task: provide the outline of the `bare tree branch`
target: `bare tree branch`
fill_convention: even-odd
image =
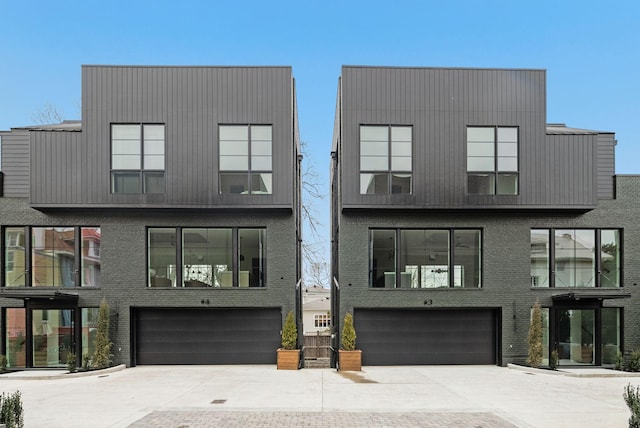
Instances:
[[[319,235],[319,229],[322,224],[319,219],[314,204],[316,201],[324,199],[325,195],[322,192],[318,174],[315,168],[315,164],[308,159],[306,155],[308,146],[306,142],[301,141],[301,150],[303,155],[302,176],[302,205],[301,212],[303,223],[306,228],[312,235],[312,239],[303,239],[302,248],[302,252],[304,272],[305,283],[322,286],[327,283],[328,273],[326,255],[323,253],[321,239]]]
[[[63,112],[58,111],[56,107],[49,103],[45,103],[45,105],[43,108],[32,113],[31,118],[34,123],[39,125],[48,124],[57,124],[63,122]]]

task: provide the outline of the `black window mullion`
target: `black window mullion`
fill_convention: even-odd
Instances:
[[[25,226],[24,234],[25,261],[24,265],[25,273],[25,287],[31,287],[33,274],[32,273],[32,247],[31,226]],[[15,270],[15,263],[14,268]]]
[[[74,258],[74,285],[77,287],[81,285],[81,268],[82,246],[83,241],[82,232],[82,228],[78,226],[74,228],[74,233],[76,234],[76,238],[74,244],[74,249],[75,253]]]
[[[184,287],[183,276],[184,267],[183,264],[183,229],[184,228],[180,227],[175,228],[176,244],[176,287]]]
[[[549,257],[548,255],[549,262],[549,266],[548,268],[550,273],[549,278],[549,288],[555,288],[555,229],[547,229],[549,246]]]
[[[595,287],[597,288],[601,287],[601,276],[602,272],[601,259],[602,254],[601,253],[601,229],[595,229],[595,245],[596,249],[595,254]]]
[[[449,233],[448,240],[448,251],[449,255],[448,260],[449,288],[454,288],[454,268],[455,270],[454,261],[454,245],[452,245],[453,239],[454,229],[449,229],[448,232]]]
[[[239,228],[235,227],[232,230],[232,287],[239,287]]]
[[[394,276],[395,282],[395,288],[399,288],[400,280],[400,273],[401,257],[400,253],[401,243],[400,245],[401,236],[400,229],[396,229],[395,232],[394,248],[395,256]]]
[[[33,339],[32,318],[32,311],[31,306],[28,301],[25,301],[25,324],[26,328],[25,355],[26,360],[25,363],[25,367],[29,368],[33,367]]]

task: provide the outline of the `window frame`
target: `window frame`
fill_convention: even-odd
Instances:
[[[34,225],[22,226],[8,225],[1,228],[1,241],[0,249],[2,253],[2,271],[0,281],[0,287],[16,289],[48,287],[57,289],[68,288],[100,288],[101,284],[95,285],[84,284],[85,274],[85,266],[83,262],[85,248],[89,249],[85,247],[82,233],[84,229],[97,229],[101,230],[101,226],[91,226],[85,225],[81,226],[63,225]],[[73,285],[51,284],[44,284],[38,285],[34,284],[35,277],[34,270],[34,259],[33,254],[36,249],[33,237],[34,230],[39,229],[59,229],[57,228],[73,229],[74,242],[73,245]],[[23,261],[24,269],[24,283],[20,285],[7,285],[7,272],[15,272],[15,254],[13,262],[12,270],[8,270],[8,251],[15,248],[20,248],[24,253]],[[24,247],[19,247],[8,245],[7,238],[8,229],[22,229],[24,237]],[[97,266],[102,266],[101,257],[93,255]],[[57,265],[48,266],[55,270]],[[25,239],[28,235],[29,239]]]
[[[327,329],[331,328],[331,316],[327,314],[314,314],[314,328],[321,329]]]
[[[273,124],[263,123],[220,123],[218,126],[218,194],[237,194],[260,195],[273,195],[273,169],[274,156],[273,152],[274,146],[273,142],[274,128]],[[227,169],[222,166],[223,156],[230,156],[222,154],[222,141],[234,141],[232,140],[222,140],[221,135],[221,130],[226,127],[246,127],[247,131],[247,154],[246,152],[247,169]],[[254,158],[255,156],[267,157],[264,155],[255,154],[254,145],[259,142],[264,142],[268,140],[261,140],[253,137],[252,128],[258,128],[260,127],[268,127],[270,131],[270,138],[269,142],[270,146],[269,163],[272,165],[270,169],[253,168]],[[223,186],[223,176],[244,176],[245,182],[246,190],[239,192],[225,192]],[[265,183],[265,187],[268,191],[253,190],[253,181],[255,177],[265,178],[267,174],[271,178],[268,187]]]
[[[515,196],[520,195],[520,127],[516,125],[467,125],[465,130],[466,146],[465,144],[466,164],[466,190],[468,195],[482,195]],[[470,144],[488,144],[490,141],[470,141],[469,129],[480,129],[493,130],[493,137],[492,146],[493,156],[470,155]],[[471,191],[470,181],[471,177],[480,177],[485,176],[489,178],[489,186],[490,188],[488,193]],[[477,159],[479,158],[492,158],[493,164],[493,169],[470,169],[470,159]],[[515,192],[500,192],[500,177],[516,176],[514,181]],[[500,130],[505,130],[514,128],[516,141],[500,141]],[[508,156],[500,154],[501,143],[506,144],[515,144],[515,155]],[[502,169],[500,165],[502,159],[512,159],[515,158],[516,170]]]
[[[227,230],[231,232],[231,269],[223,272],[231,272],[231,286],[215,285],[213,275],[211,279],[211,284],[198,280],[201,284],[192,285],[200,288],[223,289],[252,288],[262,289],[267,288],[268,284],[267,270],[268,260],[267,228],[262,226],[252,227],[232,227],[218,226],[206,227],[190,226],[186,227],[180,226],[147,226],[146,231],[146,271],[147,283],[146,288],[164,287],[160,285],[153,285],[151,270],[155,266],[151,266],[151,241],[150,237],[153,230],[173,230],[173,240],[171,244],[175,249],[173,265],[174,277],[168,278],[172,285],[164,286],[176,289],[191,287],[185,283],[194,279],[185,279],[185,269],[187,265],[184,261],[184,240],[185,232],[202,229],[211,230]],[[247,277],[241,274],[241,265],[244,260],[241,251],[241,231],[261,230],[262,255],[258,268],[258,286],[251,285],[252,274],[247,273]]]
[[[368,267],[369,271],[368,288],[430,290],[437,288],[454,289],[483,289],[484,259],[483,245],[484,241],[484,228],[409,228],[369,228],[368,237]],[[420,279],[426,265],[419,265],[416,271],[418,275],[417,287],[412,286],[413,278],[409,282],[409,286],[403,286],[402,274],[407,272],[403,270],[401,248],[403,244],[403,232],[447,232],[447,287],[433,287],[423,286],[424,281]],[[477,232],[479,237],[478,253],[478,273],[477,286],[471,287],[465,287],[463,274],[459,276],[461,284],[456,286],[456,271],[455,267],[456,247],[453,243],[457,232],[472,231]],[[377,231],[393,232],[393,240],[393,259],[394,269],[392,282],[388,284],[386,276],[382,285],[376,285],[374,262],[373,234]]]
[[[550,288],[565,289],[583,289],[606,288],[617,289],[624,288],[624,229],[620,228],[607,227],[601,228],[575,227],[577,228],[567,227],[552,228],[546,227],[530,227],[530,287],[536,289],[546,289]],[[595,282],[593,286],[580,286],[574,285],[558,286],[557,283],[556,273],[561,270],[564,271],[568,266],[575,270],[570,261],[560,265],[556,257],[557,248],[556,236],[556,232],[565,230],[578,231],[594,231],[594,249],[593,254],[594,262],[594,266],[592,271]],[[602,236],[604,231],[610,231],[617,232],[618,246],[617,250],[618,278],[618,285],[610,287],[603,287]],[[540,285],[536,285],[541,281],[538,279],[534,279],[533,270],[531,265],[533,244],[531,237],[534,231],[545,232],[547,247],[547,257],[545,270],[548,280],[548,286]],[[563,269],[558,269],[558,267],[563,267]]]
[[[115,122],[110,124],[110,193],[115,194],[161,194],[166,193],[166,173],[167,133],[166,124],[153,122]],[[114,128],[119,126],[137,126],[139,129],[139,153],[137,153],[139,164],[139,168],[114,168],[114,157],[116,154],[114,148],[114,142],[119,140],[114,139]],[[162,126],[163,134],[162,145],[163,151],[162,156],[163,168],[145,168],[145,142],[145,126]],[[123,177],[126,175],[138,177],[137,183],[138,187],[137,191],[116,191],[116,181],[117,177]],[[147,179],[161,175],[162,191],[147,190],[148,185]],[[154,139],[148,141],[158,141],[160,140]]]
[[[412,195],[414,191],[414,126],[411,124],[360,124],[358,130],[358,140],[359,166],[358,183],[360,195]],[[362,145],[364,141],[373,142],[377,140],[363,140],[363,128],[386,128],[386,169],[363,168],[363,162],[364,158],[377,157],[370,155],[363,155]],[[409,156],[394,156],[394,143],[405,143],[408,141],[400,140],[394,140],[394,129],[401,129],[404,128],[408,129],[410,133],[410,152]],[[363,192],[363,176],[372,174],[369,183],[373,180],[375,175],[381,176],[386,175],[386,191],[382,192]],[[409,192],[394,192],[394,178],[398,178],[404,175],[409,177],[402,178],[409,178]],[[409,157],[410,169],[394,168],[394,158],[406,158]]]

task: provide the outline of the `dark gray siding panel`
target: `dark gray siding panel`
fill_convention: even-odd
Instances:
[[[546,135],[546,79],[544,70],[495,70],[363,67],[343,67],[341,79],[340,165],[342,184],[342,204],[344,208],[372,207],[425,208],[552,208],[558,206],[593,207],[595,151],[590,136],[569,136],[560,143],[549,142]],[[364,124],[396,124],[413,126],[414,149],[413,154],[414,192],[411,196],[359,195],[359,126]],[[519,130],[520,193],[516,196],[479,197],[466,194],[466,128],[471,125],[490,125],[517,126]],[[572,163],[573,167],[553,177],[554,163],[562,165]]]
[[[33,150],[31,158],[32,183],[31,190],[31,200],[49,200],[53,201],[64,200],[80,194],[81,190],[80,184],[82,175],[86,170],[82,157],[83,152],[82,147],[82,132],[59,132],[31,131],[31,137]]]
[[[1,148],[2,152],[1,158],[2,162],[1,169],[4,175],[4,197],[27,197],[29,194],[30,176],[29,157],[30,150],[29,143],[29,131],[15,130],[1,134],[2,142]]]
[[[102,206],[114,204],[137,207],[176,207],[255,206],[292,207],[295,153],[292,75],[290,67],[128,67],[84,66],[82,75],[83,99],[83,127],[82,148],[77,155],[85,163],[80,180],[80,192],[55,199],[46,194],[38,194],[32,201],[33,206],[44,206],[53,204]],[[110,127],[111,123],[164,123],[166,127],[165,169],[166,173],[166,193],[161,195],[110,194]],[[218,124],[271,124],[273,128],[273,195],[218,195]],[[71,179],[60,172],[46,179],[55,182]],[[62,171],[77,167],[69,160]]]
[[[598,199],[614,199],[614,185],[615,163],[615,148],[616,142],[614,138],[614,134],[598,134],[597,139],[597,191]]]

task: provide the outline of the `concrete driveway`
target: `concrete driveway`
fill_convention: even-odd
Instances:
[[[332,369],[307,369],[296,371],[277,371],[275,366],[144,366],[80,377],[55,378],[55,372],[47,372],[49,378],[34,377],[35,372],[0,375],[1,390],[5,392],[22,391],[26,427],[133,427],[286,426],[374,426],[565,427],[626,427],[629,413],[622,396],[626,384],[640,385],[640,377],[591,377],[615,372],[593,369],[586,369],[559,374],[546,371],[522,370],[492,366],[435,366],[367,367],[361,372],[338,372]]]

